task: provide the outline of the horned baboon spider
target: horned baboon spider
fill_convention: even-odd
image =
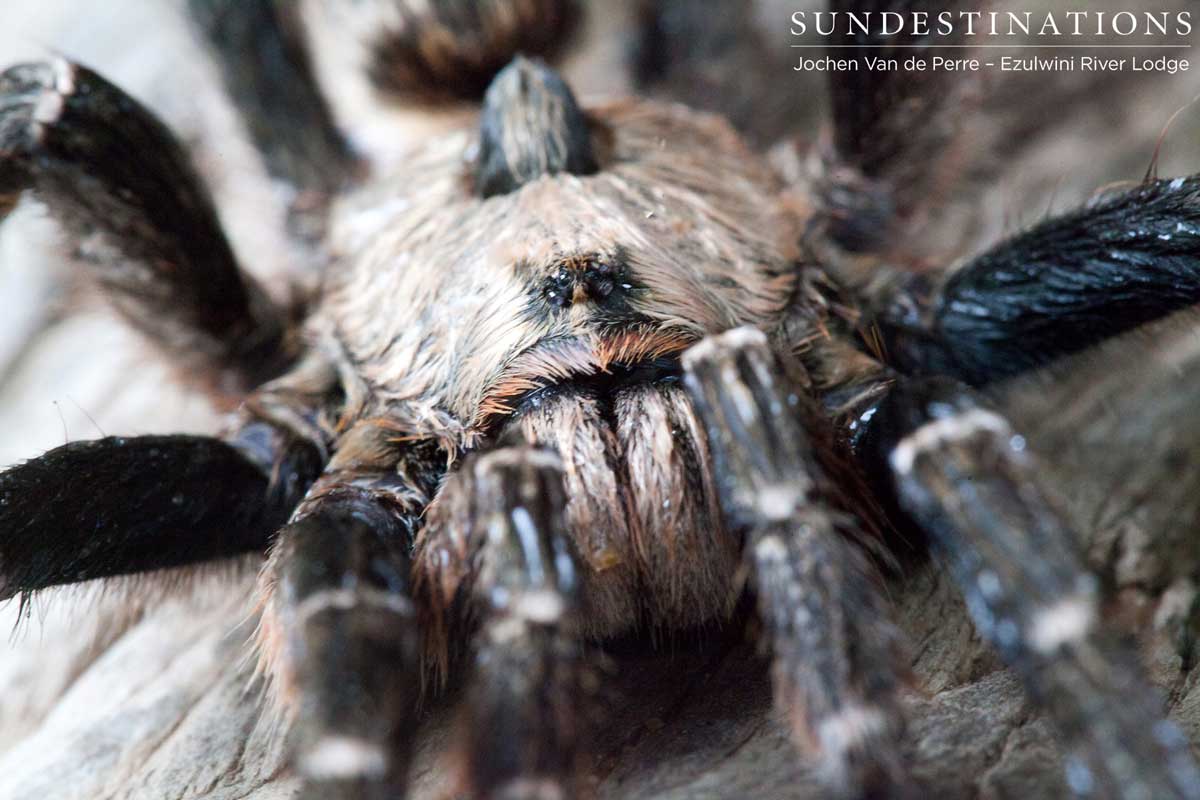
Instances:
[[[117,311],[160,348],[181,373],[234,410],[224,436],[145,436],[70,443],[0,474],[0,598],[25,597],[46,587],[262,552],[257,646],[277,710],[293,732],[293,764],[313,797],[402,795],[423,686],[469,671],[462,756],[474,797],[577,797],[587,742],[593,648],[635,630],[681,630],[730,619],[747,588],[772,657],[776,701],[833,794],[896,797],[912,788],[900,753],[902,645],[879,586],[890,524],[924,532],[961,587],[975,622],[1078,755],[1069,784],[1082,795],[1200,798],[1200,771],[1125,652],[1097,624],[1099,586],[1082,562],[1071,527],[1046,496],[1024,440],[975,390],[1193,304],[1200,293],[1200,179],[1151,180],[1003,241],[938,285],[908,272],[889,246],[949,178],[932,160],[953,150],[954,126],[914,124],[959,97],[934,80],[833,75],[834,135],[817,146],[805,177],[786,176],[718,117],[643,98],[583,104],[546,62],[570,36],[582,7],[571,0],[360,1],[379,13],[367,63],[378,91],[412,104],[479,99],[478,123],[408,154],[394,169],[365,163],[338,131],[318,89],[290,6],[265,1],[190,0],[271,174],[294,187],[293,234],[326,258],[319,292],[283,309],[238,267],[204,186],[180,144],[149,112],[90,69],[60,58],[11,67],[0,76],[0,213],[28,191],[55,215]],[[646,4],[652,41],[681,9],[669,0]],[[648,42],[637,57],[648,80],[667,71]]]

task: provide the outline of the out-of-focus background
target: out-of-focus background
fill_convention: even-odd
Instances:
[[[105,595],[89,589],[47,593],[20,622],[15,603],[0,608],[0,632],[15,631],[0,647],[0,800],[115,797],[284,798],[296,788],[281,770],[277,739],[259,717],[240,662],[246,637],[246,575],[215,584],[219,590],[131,612],[121,592]],[[214,431],[221,420],[205,399],[178,386],[154,352],[116,321],[72,265],[69,248],[40,207],[27,201],[0,230],[0,468],[67,441],[103,435]],[[291,279],[307,279],[304,256],[284,233],[282,195],[269,181],[174,0],[0,0],[0,66],[57,53],[92,66],[159,113],[189,146],[218,201],[221,215],[243,265],[282,297]],[[1045,135],[1026,134],[1037,146],[1003,155],[996,183],[970,201],[989,214],[959,255],[1052,211],[1076,206],[1103,184],[1141,179],[1168,119],[1184,107],[1162,144],[1160,175],[1200,171],[1200,107],[1184,108],[1200,89],[1192,73],[1136,84],[1065,75],[990,84],[997,119],[1021,114]],[[675,667],[645,664],[646,675],[663,670],[657,696],[629,715],[630,738],[605,761],[601,797],[729,797],[740,791],[773,797],[811,797],[762,688],[761,669],[722,653]],[[934,775],[940,751],[957,753],[943,784],[987,797],[1053,797],[1060,789],[1049,731],[1029,710],[1014,682],[975,643],[953,594],[929,571],[896,591],[908,633],[921,645],[914,668],[930,695],[916,702],[914,761]],[[822,77],[791,72],[787,31],[790,12],[813,3],[763,0],[749,20],[763,44],[667,81],[660,93],[729,114],[762,142],[787,129],[802,143],[818,141],[825,112]],[[340,119],[362,150],[386,161],[441,127],[470,118],[469,109],[431,116],[381,105],[352,69],[353,59],[317,11],[311,15],[321,74]],[[637,0],[594,0],[585,34],[563,68],[582,95],[628,91],[627,59]],[[437,750],[446,740],[445,726],[432,725],[417,777],[425,796],[439,796],[447,778]],[[1180,677],[1166,649],[1162,676],[1180,715],[1200,707],[1191,674]],[[1177,606],[1196,592],[1175,582],[1171,602]],[[703,734],[714,718],[723,734]]]

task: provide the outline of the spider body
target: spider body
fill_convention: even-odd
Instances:
[[[537,181],[522,191],[480,200],[461,156],[477,148],[475,130],[428,149],[398,175],[348,201],[351,206],[400,209],[395,216],[376,215],[377,227],[363,231],[359,213],[348,213],[351,229],[334,245],[347,255],[342,268],[330,276],[317,317],[363,386],[364,405],[343,422],[343,440],[382,443],[395,439],[428,437],[444,440],[449,454],[480,448],[518,427],[529,440],[563,450],[569,476],[592,503],[572,502],[568,516],[575,540],[595,569],[585,581],[588,629],[611,636],[638,625],[644,607],[655,624],[674,627],[719,618],[732,604],[737,555],[731,544],[717,546],[704,563],[688,564],[697,534],[721,541],[713,482],[701,427],[677,382],[679,354],[706,335],[745,324],[778,328],[796,285],[798,223],[775,203],[780,184],[723,123],[676,107],[623,103],[588,111],[605,149],[599,174]],[[680,537],[678,567],[669,567],[654,542],[662,533]],[[336,448],[360,467],[370,457],[343,445]],[[386,472],[391,454],[382,446],[378,469]],[[611,526],[596,524],[593,513],[602,513]],[[438,502],[428,518],[441,521]]]
[[[871,286],[851,277],[948,181],[945,165],[923,183],[911,162],[955,141],[947,125],[905,138],[914,107],[945,114],[948,95],[930,78],[895,91],[835,82],[836,135],[806,184],[790,183],[719,117],[643,99],[581,105],[553,69],[516,51],[554,51],[577,9],[571,2],[367,3],[380,25],[368,70],[381,91],[410,99],[483,94],[477,124],[416,149],[394,168],[364,166],[331,124],[290,16],[272,3],[192,2],[271,170],[296,188],[295,231],[327,257],[320,287],[298,324],[238,268],[202,186],[167,129],[98,74],[64,61],[13,67],[0,77],[0,209],[28,190],[61,217],[117,309],[219,399],[241,401],[223,437],[150,437],[70,444],[0,475],[0,596],[24,595],[47,586],[261,551],[258,652],[294,741],[293,764],[313,796],[383,797],[403,793],[424,680],[430,669],[468,671],[462,756],[467,788],[479,797],[566,797],[584,793],[591,646],[632,631],[677,631],[725,622],[748,587],[772,658],[776,701],[833,794],[890,797],[912,788],[899,751],[903,649],[879,587],[882,511],[925,532],[961,586],[979,631],[1017,671],[1078,753],[1089,786],[1115,797],[1200,797],[1200,777],[1183,738],[1160,718],[1153,695],[1098,623],[1098,584],[1082,564],[1071,528],[1044,493],[1021,438],[969,388],[1029,368],[1196,300],[1200,260],[1200,186],[1195,179],[1156,182],[1004,242],[937,288],[886,266]],[[649,36],[667,38],[677,3],[663,2]],[[98,488],[96,502],[70,491],[78,474]],[[1066,329],[1081,337],[1068,348],[1049,346]],[[1013,269],[1041,261],[1059,269]]]

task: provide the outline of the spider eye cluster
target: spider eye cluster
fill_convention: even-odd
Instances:
[[[619,296],[632,289],[627,267],[622,264],[615,264],[603,259],[590,259],[579,265],[564,264],[545,280],[541,295],[552,308],[563,309],[578,303],[589,301],[598,303]]]

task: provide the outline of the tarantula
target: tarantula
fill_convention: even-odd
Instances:
[[[190,4],[272,173],[295,187],[294,232],[328,258],[318,294],[282,309],[237,265],[204,187],[180,145],[154,116],[92,70],[61,59],[12,67],[0,75],[0,213],[28,191],[55,213],[118,312],[166,353],[182,374],[236,410],[223,437],[147,436],[70,443],[0,474],[0,598],[24,597],[44,587],[262,552],[257,647],[278,708],[295,731],[294,763],[314,797],[402,795],[422,685],[430,673],[471,670],[463,759],[476,797],[563,797],[581,794],[591,646],[637,629],[679,630],[730,618],[748,587],[772,655],[775,690],[801,751],[818,757],[831,791],[865,797],[904,794],[901,644],[878,586],[889,524],[923,531],[960,585],[979,631],[1015,670],[1081,756],[1069,783],[1081,795],[1200,798],[1200,777],[1183,736],[1163,719],[1154,696],[1097,620],[1098,584],[1083,565],[1072,529],[1044,494],[1024,440],[975,390],[1189,305],[1200,297],[1200,179],[1155,180],[1042,223],[996,246],[938,285],[883,264],[870,282],[853,278],[945,175],[934,163],[922,178],[897,158],[940,153],[955,131],[914,125],[945,97],[936,79],[834,75],[834,134],[801,193],[718,117],[643,99],[584,105],[546,62],[569,34],[579,7],[566,0],[383,2],[369,65],[377,87],[416,102],[480,98],[478,124],[412,151],[393,171],[364,164],[333,125],[288,9],[268,1],[194,0]]]

